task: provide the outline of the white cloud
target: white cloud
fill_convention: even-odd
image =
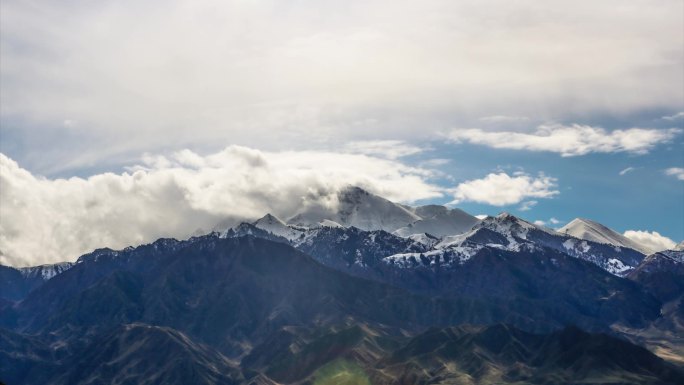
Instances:
[[[502,172],[498,173],[491,173],[481,179],[472,180],[461,183],[451,191],[454,197],[452,204],[456,204],[464,201],[470,201],[498,206],[517,204],[526,199],[531,198],[550,198],[560,193],[556,189],[556,179],[542,174],[536,177],[521,173],[516,173],[512,176]]]
[[[305,207],[317,204],[332,210],[336,203],[336,191],[349,184],[357,185],[391,199],[405,202],[441,196],[441,189],[427,181],[433,173],[427,169],[407,166],[397,161],[362,155],[307,151],[265,152],[243,147],[231,146],[222,151],[205,156],[186,150],[167,156],[146,155],[141,165],[129,167],[127,172],[98,174],[87,178],[49,179],[34,175],[1,153],[0,158],[0,264],[31,265],[74,259],[83,253],[99,247],[119,248],[151,241],[161,237],[187,237],[200,228],[207,232],[221,221],[232,218],[257,218],[268,212],[287,218]]]
[[[619,172],[619,175],[622,176],[626,175],[626,174],[635,170],[635,168],[633,167],[627,167]]]
[[[324,147],[342,141],[367,139],[371,129],[374,138],[423,139],[454,125],[462,126],[494,112],[501,116],[567,121],[575,117],[608,116],[627,117],[635,111],[679,109],[683,103],[682,1],[603,0],[599,2],[555,1],[430,0],[298,1],[115,1],[8,1],[3,1],[0,16],[0,63],[3,145],[22,144],[15,154],[26,168],[44,173],[55,168],[82,167],[165,148],[213,149],[231,142],[264,149]],[[64,127],[63,120],[78,122],[74,127]]]
[[[475,217],[481,220],[482,220],[488,217],[488,215],[484,214],[477,214],[479,215],[475,215]]]
[[[556,225],[560,223],[561,222],[557,219],[553,217],[551,217],[548,221],[540,220],[535,220],[533,223],[540,226],[546,226],[550,224],[552,225]]]
[[[679,112],[677,113],[672,115],[660,117],[662,118],[660,119],[672,121],[684,118],[684,112]]]
[[[350,142],[343,148],[350,153],[364,154],[373,156],[377,156],[389,159],[395,159],[419,153],[423,151],[420,147],[398,140],[374,140],[370,141],[358,141]]]
[[[518,209],[520,211],[528,211],[538,204],[538,201],[534,200],[532,200],[528,201],[522,202]]]
[[[524,116],[513,116],[497,115],[492,116],[482,117],[478,120],[490,123],[507,123],[522,122],[529,121],[529,118]]]
[[[534,133],[528,133],[505,131],[487,131],[480,129],[457,129],[450,132],[447,137],[456,143],[467,142],[499,149],[506,149],[555,152],[565,157],[583,155],[596,152],[601,153],[626,152],[638,154],[645,154],[658,144],[671,141],[675,136],[681,133],[682,129],[650,129],[636,128],[608,131],[598,127],[574,124],[570,126],[556,125],[540,125]]]
[[[655,231],[650,232],[648,231],[632,230],[624,231],[624,236],[655,252],[674,248],[677,243],[667,237],[664,236]]]
[[[440,158],[431,158],[433,159],[429,159],[420,162],[420,165],[427,167],[436,167],[445,165],[450,163],[451,161],[450,159]]]
[[[674,167],[665,170],[665,174],[669,176],[672,176],[679,180],[684,180],[684,168]]]

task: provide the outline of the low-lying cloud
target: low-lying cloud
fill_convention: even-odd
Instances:
[[[673,249],[676,244],[672,239],[666,237],[655,231],[650,232],[648,231],[632,230],[624,231],[624,236],[632,240],[654,252],[670,249]]]
[[[633,128],[608,131],[602,128],[585,125],[574,124],[569,126],[559,125],[541,125],[532,133],[505,131],[487,131],[480,129],[457,129],[448,134],[448,138],[457,143],[465,142],[500,149],[539,151],[558,153],[565,157],[585,155],[591,153],[606,153],[625,152],[637,154],[646,154],[658,144],[669,142],[676,136],[682,133],[681,129],[674,128],[666,129]]]
[[[0,263],[17,266],[31,265],[76,259],[79,255],[99,247],[119,248],[152,241],[160,237],[188,237],[194,233],[211,231],[218,223],[257,218],[269,212],[285,218],[310,205],[319,205],[333,209],[336,202],[336,191],[350,184],[357,185],[390,199],[405,202],[442,196],[442,189],[429,181],[433,174],[429,169],[408,166],[398,161],[365,155],[328,152],[265,152],[243,147],[231,146],[217,153],[203,156],[188,150],[181,151],[169,156],[146,155],[140,165],[129,167],[127,172],[98,174],[87,178],[49,179],[34,175],[0,153],[0,187],[2,194],[0,201]]]

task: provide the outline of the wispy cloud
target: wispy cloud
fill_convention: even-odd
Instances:
[[[100,247],[118,248],[155,240],[160,237],[188,237],[198,229],[211,230],[217,223],[230,218],[257,218],[268,212],[287,218],[303,208],[313,206],[331,210],[336,206],[336,191],[349,184],[357,185],[394,200],[409,202],[415,200],[442,196],[442,189],[427,181],[432,174],[432,170],[408,166],[398,161],[363,155],[311,151],[265,152],[243,147],[231,146],[217,153],[202,155],[186,150],[169,155],[147,154],[141,163],[128,168],[128,172],[96,174],[88,178],[48,179],[32,174],[4,155],[0,154],[0,251],[0,263],[14,265],[40,264],[74,259],[84,252]]]
[[[452,159],[440,158],[431,158],[433,159],[428,159],[420,162],[420,165],[426,167],[433,167],[442,166],[450,163]]]
[[[637,168],[630,166],[620,171],[619,174],[621,176],[623,176],[630,172],[634,171]]]
[[[540,226],[555,225],[559,224],[560,222],[559,220],[553,217],[550,218],[550,219],[546,221],[542,220],[535,220],[534,223],[535,224]]]
[[[672,115],[666,116],[662,116],[661,119],[671,121],[682,119],[684,119],[684,112],[679,112],[677,113]]]
[[[681,133],[682,129],[652,129],[636,128],[608,131],[602,128],[576,124],[571,126],[555,125],[543,125],[538,127],[536,131],[529,133],[506,131],[487,131],[480,129],[457,129],[448,134],[448,138],[457,143],[464,142],[486,146],[499,149],[505,149],[552,152],[558,153],[565,157],[585,155],[589,153],[603,153],[626,152],[637,154],[643,154],[647,153],[658,144],[668,142]]]
[[[556,179],[542,174],[535,177],[529,175],[521,172],[515,173],[511,176],[503,172],[498,173],[491,173],[481,179],[471,180],[461,183],[452,190],[454,198],[452,204],[456,204],[460,202],[469,201],[488,204],[498,206],[517,204],[528,198],[550,198],[560,193],[556,188]]]
[[[524,122],[529,121],[529,118],[525,116],[515,116],[497,115],[492,116],[488,116],[479,118],[480,121],[491,123],[505,123],[520,122]]]
[[[425,150],[420,147],[410,144],[400,140],[374,140],[370,141],[358,141],[350,142],[343,148],[350,153],[363,154],[374,156],[378,156],[389,159],[395,159],[419,153]]]
[[[684,180],[684,168],[674,167],[670,168],[669,168],[664,171],[666,175],[675,177],[676,179],[680,180]]]
[[[528,211],[538,204],[538,201],[534,200],[529,200],[531,201],[524,201],[518,208],[519,211]]]

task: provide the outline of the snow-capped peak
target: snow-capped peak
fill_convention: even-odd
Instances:
[[[287,223],[303,226],[314,227],[328,220],[345,227],[353,226],[363,230],[378,230],[393,231],[416,221],[421,218],[402,205],[395,203],[355,186],[350,186],[339,191],[336,195],[336,210],[325,210],[320,207],[314,207],[307,209],[291,218]]]
[[[647,257],[650,258],[655,256],[656,257],[663,257],[668,259],[676,263],[680,264],[684,264],[684,251],[676,250],[665,250],[652,254],[654,255]]]
[[[285,227],[287,226],[284,221],[283,221],[277,217],[269,213],[263,217],[254,222],[253,223],[254,226],[264,229],[264,227],[278,226],[279,227]]]
[[[527,233],[531,230],[538,230],[550,234],[556,234],[553,230],[540,226],[534,224],[506,212],[503,212],[495,217],[490,216],[485,218],[473,228],[485,228],[507,236],[515,236],[523,239],[527,239]]]
[[[283,221],[270,213],[252,223],[255,227],[277,236],[285,238],[289,240],[298,239],[301,235],[304,229],[297,228],[288,225]]]
[[[439,237],[455,235],[464,233],[470,230],[480,220],[457,208],[451,209],[444,206],[436,205],[427,205],[413,208],[412,212],[421,217],[421,219],[399,229],[394,232],[397,235],[404,237],[414,234],[428,233]]]
[[[329,227],[338,228],[345,227],[340,224],[334,221],[327,219],[325,219],[317,224],[321,227]]]
[[[646,255],[653,252],[646,247],[632,240],[600,223],[584,218],[576,218],[566,225],[559,229],[560,233],[572,236],[581,239],[606,244],[634,249]]]
[[[50,279],[56,275],[60,274],[65,271],[72,267],[75,263],[67,262],[61,262],[61,263],[41,265],[37,266],[17,268],[22,274],[26,278],[40,278],[45,281]]]

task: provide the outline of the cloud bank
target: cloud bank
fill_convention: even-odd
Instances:
[[[673,249],[676,244],[672,239],[666,237],[655,231],[649,232],[650,231],[629,230],[624,232],[624,236],[640,244],[654,252],[670,249]]]
[[[501,206],[517,204],[528,198],[550,198],[560,193],[556,188],[556,179],[542,174],[535,177],[519,172],[515,173],[511,176],[503,172],[498,173],[491,173],[481,179],[470,180],[459,184],[451,191],[455,199],[450,204],[456,204],[466,201],[488,204],[496,206]]]
[[[527,116],[536,121],[572,121],[581,116],[625,116],[638,111],[680,111],[683,102],[682,1],[605,0],[600,2],[554,1],[431,0],[297,1],[203,1],[169,0],[99,2],[95,1],[5,0],[0,13],[0,71],[4,154],[11,154],[30,169],[45,173],[86,166],[115,158],[126,160],[145,151],[191,147],[207,152],[219,150],[212,143],[230,143],[262,148],[310,148],[314,144],[381,138],[415,139],[456,126],[469,126],[477,121],[504,124]]]
[[[442,196],[442,189],[429,182],[433,172],[427,169],[407,166],[401,162],[364,155],[323,152],[263,152],[244,147],[232,146],[219,152],[205,156],[186,150],[167,156],[146,155],[141,164],[129,168],[127,172],[98,174],[87,178],[49,179],[33,175],[5,155],[0,154],[0,213],[0,263],[18,266],[39,264],[76,259],[79,255],[99,247],[119,248],[152,241],[160,237],[187,237],[198,231],[209,231],[219,223],[244,218],[257,218],[269,212],[285,218],[312,204],[334,210],[337,190],[350,184],[357,185],[388,198],[405,202]]]
[[[619,130],[607,131],[601,128],[584,125],[575,124],[570,126],[556,125],[541,125],[534,133],[529,133],[506,131],[485,131],[481,129],[462,129],[454,130],[448,134],[448,138],[457,143],[464,142],[501,149],[555,152],[565,157],[584,155],[590,153],[604,153],[627,152],[637,154],[643,154],[647,153],[658,144],[668,142],[681,133],[681,129],[674,128],[668,129],[654,129],[634,128]]]

